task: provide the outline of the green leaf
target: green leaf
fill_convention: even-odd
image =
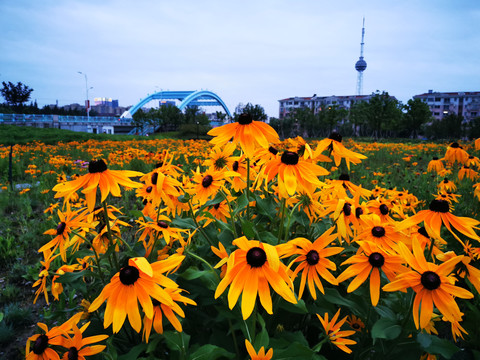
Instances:
[[[421,345],[425,352],[432,354],[438,354],[447,359],[449,359],[456,353],[460,350],[457,346],[455,346],[453,342],[445,339],[441,339],[434,335],[427,334],[423,333],[417,334],[417,342]]]
[[[137,359],[139,355],[143,353],[146,349],[147,348],[147,344],[146,343],[142,343],[135,346],[126,354],[122,355],[118,357],[118,360],[132,360]]]
[[[267,216],[270,220],[273,220],[276,214],[276,204],[270,199],[263,199],[257,196],[256,199],[256,207],[259,214]]]
[[[417,336],[417,341],[421,346],[421,347],[425,349],[429,347],[432,343],[432,339],[431,335],[424,333],[418,333]]]
[[[289,303],[291,302],[283,301],[281,302],[279,307],[293,313],[300,314],[305,314],[309,313],[304,301],[300,298],[296,304]]]
[[[402,330],[401,326],[394,321],[388,318],[381,318],[373,325],[372,330],[372,339],[378,339],[376,338],[391,340],[396,338],[400,335]]]
[[[359,303],[351,300],[349,300],[340,294],[337,289],[331,288],[325,288],[325,294],[323,298],[332,304],[345,306],[349,308],[353,311],[357,313],[361,313],[361,307]]]
[[[206,202],[202,208],[206,208],[206,207],[215,205],[220,203],[225,199],[224,195],[220,192],[217,192],[217,193],[213,199]]]
[[[135,218],[140,219],[144,218],[144,214],[139,210],[130,210],[129,212],[131,216]]]
[[[166,341],[167,346],[173,351],[182,353],[186,353],[187,350],[189,346],[190,336],[187,334],[183,332],[171,331],[165,331],[163,335]]]
[[[252,222],[245,220],[246,221],[242,221],[242,231],[245,236],[249,239],[255,239],[255,233],[254,228]]]
[[[248,200],[245,192],[242,195],[238,197],[236,201],[237,203],[236,209],[235,209],[234,213],[235,215],[244,210],[248,204]]]
[[[83,271],[73,272],[68,272],[60,276],[56,281],[63,284],[68,283],[74,283],[86,276],[90,276],[97,275],[92,272],[88,270],[81,270]]]
[[[377,305],[379,306],[374,307],[375,311],[383,318],[387,318],[393,320],[397,319],[396,318],[396,314],[389,308],[385,306]]]
[[[208,344],[202,346],[190,355],[189,360],[213,360],[221,358],[223,359],[226,358],[231,359],[235,357],[235,354],[231,353],[224,349],[215,345]]]
[[[308,360],[317,359],[315,360],[325,359],[324,357],[317,354],[311,349],[307,346],[296,342],[290,344],[287,348],[281,349],[274,348],[274,355],[275,359],[280,360]]]
[[[186,218],[184,219],[182,218],[177,217],[173,219],[171,224],[175,226],[173,227],[178,227],[184,229],[195,229],[196,227],[195,223],[194,222],[191,218]]]
[[[184,203],[188,203],[189,199],[190,201],[190,195],[188,193],[184,193],[186,194],[181,195],[177,198],[179,202]]]

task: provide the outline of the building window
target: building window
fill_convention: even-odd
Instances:
[[[437,97],[436,99],[435,97],[435,102],[440,102],[441,100],[441,98]]]
[[[439,116],[440,115],[439,112],[434,112],[434,116]]]
[[[471,117],[477,117],[477,112],[471,112]]]
[[[434,98],[428,98],[427,101],[429,102],[433,102],[434,100]]]

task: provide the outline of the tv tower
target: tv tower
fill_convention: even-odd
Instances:
[[[358,73],[357,78],[357,88],[356,95],[362,95],[363,89],[363,71],[367,68],[367,64],[363,57],[364,43],[365,26],[364,28],[365,20],[365,18],[363,18],[362,37],[361,41],[360,56],[358,61],[356,62],[355,67]]]

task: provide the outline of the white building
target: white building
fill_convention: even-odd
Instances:
[[[417,98],[427,103],[432,114],[436,120],[440,120],[445,116],[449,114],[454,114],[463,116],[466,122],[472,119],[480,116],[480,92],[433,92],[433,90],[428,90],[430,92],[413,96],[414,99]]]
[[[312,109],[316,114],[325,107],[336,105],[340,108],[349,109],[352,105],[354,103],[361,101],[369,101],[372,95],[357,95],[335,96],[336,95],[328,96],[322,96],[320,97],[315,95],[311,97],[293,97],[279,100],[279,119],[283,119],[286,115],[295,109],[304,107]]]

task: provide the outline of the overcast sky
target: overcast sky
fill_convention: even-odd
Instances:
[[[32,98],[41,106],[58,101],[59,105],[84,102],[86,96],[85,79],[78,71],[88,75],[89,98],[107,97],[119,100],[120,106],[133,105],[149,94],[162,90],[210,90],[219,95],[233,112],[238,103],[261,104],[269,116],[278,117],[278,100],[295,96],[355,95],[357,74],[354,67],[360,52],[362,18],[365,17],[365,39],[364,56],[367,63],[363,86],[364,94],[385,90],[405,103],[414,95],[429,91],[480,91],[480,0],[331,1],[309,0],[243,0],[239,1],[193,0],[177,1],[149,0],[70,0],[0,0],[0,81],[21,82],[33,88]]]

